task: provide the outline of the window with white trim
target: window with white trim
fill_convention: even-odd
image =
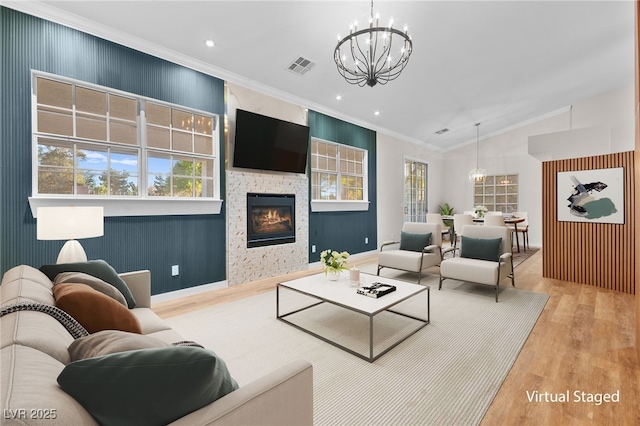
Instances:
[[[33,121],[34,161],[36,177],[34,181],[34,196],[43,196],[161,198],[172,199],[176,198],[215,199],[219,197],[219,176],[217,162],[219,147],[218,127],[220,118],[216,115],[91,84],[42,73],[33,72],[34,117]]]
[[[518,174],[500,175],[487,176],[483,182],[475,183],[474,188],[474,206],[483,205],[490,211],[499,211],[503,213],[512,213],[518,211],[518,201],[519,187]]]
[[[323,200],[345,200],[368,201],[366,192],[367,186],[367,151],[362,149],[323,140],[312,138],[311,145],[311,172],[312,200],[316,201]]]

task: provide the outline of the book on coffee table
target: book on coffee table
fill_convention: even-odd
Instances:
[[[396,287],[392,285],[376,282],[371,285],[372,286],[366,287],[362,287],[357,289],[357,293],[370,297],[374,298],[378,298],[390,293],[396,290]]]

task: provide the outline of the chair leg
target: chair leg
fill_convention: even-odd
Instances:
[[[512,287],[515,287],[515,274],[513,264],[513,260],[511,257],[511,271],[510,276],[512,284]]]
[[[498,301],[498,296],[499,288],[499,284],[497,284],[495,288],[495,298],[497,304]]]
[[[384,267],[379,265],[378,264],[377,273],[376,275],[379,276],[380,270]]]
[[[437,289],[441,290],[442,286],[442,283],[444,279],[441,274],[439,281],[439,288]]]

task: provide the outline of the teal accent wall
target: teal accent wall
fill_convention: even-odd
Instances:
[[[311,263],[319,261],[321,251],[327,249],[346,251],[352,254],[360,253],[377,249],[377,209],[376,186],[376,132],[365,128],[324,115],[314,111],[308,111],[308,124],[310,128],[310,136],[368,150],[368,195],[370,204],[368,211],[346,212],[313,212],[309,211],[309,257]],[[316,245],[316,253],[311,252],[311,245]],[[311,187],[309,182],[309,193],[311,196]],[[368,238],[368,244],[365,244],[365,238]]]
[[[1,93],[0,132],[0,274],[21,263],[36,267],[55,262],[63,241],[37,241],[36,236],[36,222],[31,213],[28,200],[31,195],[32,175],[31,98],[31,69],[39,70],[217,114],[224,116],[224,81],[114,43],[44,20],[0,6],[0,85]],[[104,259],[120,272],[148,269],[152,272],[152,293],[157,294],[226,279],[226,228],[224,206],[220,215],[125,217],[105,217],[104,237],[81,240],[89,259]],[[171,277],[171,267],[174,263],[180,265],[180,276]],[[221,144],[220,169],[224,171],[224,144]],[[221,194],[225,193],[224,173],[221,177]],[[223,129],[220,125],[220,141],[224,140]]]

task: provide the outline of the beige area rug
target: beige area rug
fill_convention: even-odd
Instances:
[[[422,281],[431,285],[431,322],[372,364],[276,319],[276,296],[274,291],[168,319],[169,324],[186,339],[196,341],[213,350],[225,360],[233,376],[242,386],[297,358],[304,358],[314,365],[314,424],[320,425],[474,425],[479,423],[512,366],[548,299],[547,295],[507,287],[501,291],[499,304],[494,302],[494,289],[483,286],[473,286],[449,280],[443,290],[437,291],[437,276],[432,276]],[[324,304],[303,312],[298,321],[319,325],[324,332],[352,340],[355,346],[367,346],[361,340],[364,317]],[[381,328],[384,335],[394,328],[394,319],[388,313]],[[283,292],[281,296],[285,303],[299,303],[297,293]]]

